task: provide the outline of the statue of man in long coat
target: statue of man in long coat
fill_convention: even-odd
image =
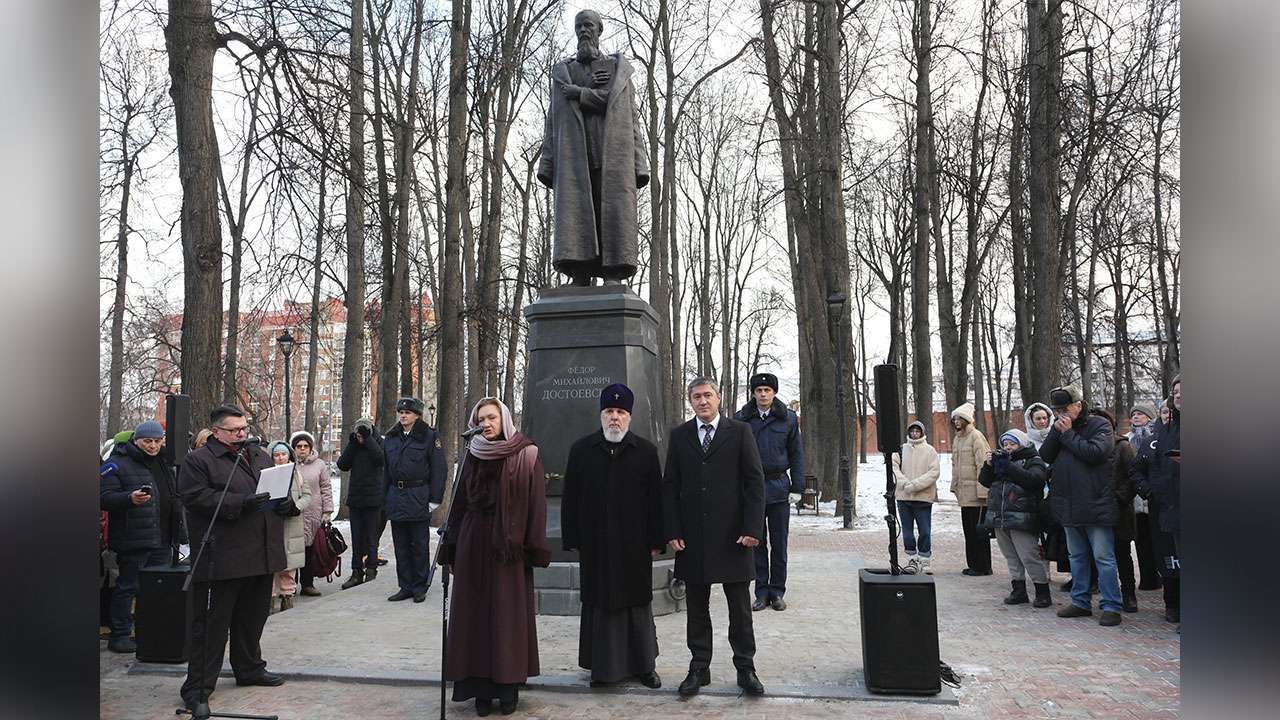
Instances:
[[[635,111],[632,66],[622,54],[603,55],[598,46],[603,27],[600,14],[585,9],[575,16],[575,34],[578,39],[578,52],[552,66],[550,103],[537,177],[540,182],[554,190],[554,218],[553,267],[570,278],[573,285],[590,286],[594,277],[604,278],[606,284],[619,284],[636,273],[638,262],[636,215],[637,190],[649,182],[649,166]]]

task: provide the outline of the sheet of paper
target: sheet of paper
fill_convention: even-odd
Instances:
[[[268,492],[272,500],[281,499],[287,496],[290,490],[294,469],[293,462],[282,465],[270,467],[261,471],[257,489],[258,493]]]

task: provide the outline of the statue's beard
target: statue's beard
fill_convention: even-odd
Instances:
[[[577,57],[578,61],[584,64],[588,64],[592,61],[598,58],[601,54],[597,43],[589,39],[584,40],[580,40],[578,44]]]

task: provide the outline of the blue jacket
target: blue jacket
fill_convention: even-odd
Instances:
[[[1114,469],[1116,448],[1110,423],[1102,417],[1082,413],[1065,433],[1052,427],[1038,453],[1051,467],[1049,502],[1053,518],[1065,527],[1114,526],[1119,522],[1120,515],[1114,487]]]
[[[746,404],[735,414],[734,419],[748,423],[756,440],[765,476],[765,504],[788,502],[788,492],[802,493],[804,489],[804,474],[803,451],[800,435],[798,417],[779,400],[775,398],[767,417],[762,418],[754,400]]]
[[[1180,531],[1180,463],[1167,456],[1167,451],[1180,449],[1180,411],[1175,409],[1168,424],[1159,424],[1153,433],[1145,437],[1146,446],[1138,452],[1136,460],[1130,467],[1129,473],[1137,493],[1150,501],[1157,508],[1160,530],[1177,535]]]
[[[408,434],[397,423],[384,436],[385,463],[384,467],[385,509],[388,519],[395,521],[429,521],[431,512],[430,503],[440,503],[443,499],[446,471],[443,449],[435,431],[419,418]]]
[[[161,456],[148,456],[132,441],[116,444],[107,462],[100,467],[100,509],[109,512],[108,536],[110,548],[118,552],[159,548],[164,546],[158,500],[169,495],[168,485],[173,477]],[[145,485],[152,486],[151,498],[142,505],[133,505],[130,494]]]

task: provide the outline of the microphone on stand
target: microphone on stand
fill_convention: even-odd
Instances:
[[[474,427],[467,430],[461,434],[461,438],[469,441],[473,437],[478,434],[482,433],[482,428],[478,427]]]

